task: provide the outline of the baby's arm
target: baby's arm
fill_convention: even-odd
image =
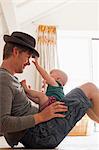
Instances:
[[[36,57],[34,61],[32,61],[34,64],[36,68],[40,74],[43,78],[45,81],[46,79],[46,83],[52,85],[52,86],[56,86],[57,84],[57,83],[54,78],[51,77],[47,72],[47,71],[42,68],[38,63],[37,59]]]
[[[41,105],[45,102],[46,102],[48,98],[47,97],[43,92],[36,91],[29,88],[26,83],[26,80],[22,80],[24,81],[21,81],[21,85],[22,85],[28,97],[31,99],[36,103]],[[32,98],[33,98],[34,99],[32,99]]]

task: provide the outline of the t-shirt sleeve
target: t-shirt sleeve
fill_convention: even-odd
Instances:
[[[2,80],[0,77],[0,131],[1,133],[8,132],[14,132],[23,130],[34,126],[35,125],[35,121],[32,114],[31,115],[23,116],[12,116],[11,113],[12,106],[13,100],[13,92],[9,85],[9,83],[6,83],[3,78],[3,80]]]

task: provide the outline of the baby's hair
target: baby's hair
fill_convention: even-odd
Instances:
[[[49,72],[51,73],[55,71],[58,75],[58,79],[59,77],[60,82],[64,87],[66,83],[68,79],[68,78],[67,74],[63,71],[59,69],[54,69]]]

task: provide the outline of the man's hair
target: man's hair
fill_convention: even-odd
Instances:
[[[15,48],[16,46],[21,54],[21,52],[25,52],[28,51],[31,55],[32,53],[32,51],[25,47],[18,44],[8,42],[8,43],[5,44],[3,51],[3,60],[9,58],[12,54],[14,46]]]

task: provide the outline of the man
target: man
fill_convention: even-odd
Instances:
[[[0,131],[5,137],[9,145],[12,147],[15,145],[17,145],[20,140],[25,134],[28,128],[31,128],[36,125],[42,122],[44,122],[53,118],[58,117],[64,117],[64,115],[57,112],[60,112],[67,111],[67,107],[62,104],[64,103],[60,102],[57,102],[51,105],[45,109],[41,112],[38,112],[38,110],[36,107],[32,106],[21,85],[17,78],[15,77],[15,73],[22,73],[25,67],[30,64],[29,60],[31,56],[34,57],[36,56],[39,57],[39,53],[35,50],[35,43],[36,45],[35,39],[31,36],[25,33],[21,32],[14,32],[10,35],[12,36],[6,35],[4,35],[4,39],[5,43],[3,57],[3,62],[0,69]]]
[[[29,35],[25,33],[19,32],[12,32],[11,36],[5,35],[4,40],[6,43],[4,47],[3,60],[0,70],[0,127],[0,133],[3,133],[9,145],[12,147],[20,142],[27,148],[55,148],[64,138],[75,125],[84,115],[86,113],[90,118],[99,123],[99,89],[92,83],[86,83],[77,88],[70,91],[64,98],[61,102],[57,101],[48,106],[40,112],[38,112],[38,109],[31,105],[31,103],[25,93],[23,88],[18,80],[14,75],[16,73],[22,73],[25,66],[30,65],[29,59],[32,55],[32,57],[39,56],[38,52],[35,49],[35,39]],[[67,109],[67,105],[68,107],[68,112]]]

